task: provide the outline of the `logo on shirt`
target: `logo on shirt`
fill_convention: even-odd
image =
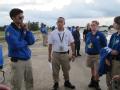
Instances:
[[[97,36],[96,38],[99,39],[101,37]]]
[[[119,40],[116,40],[115,44],[116,42],[116,44],[119,43]]]
[[[88,43],[88,48],[93,48],[93,44],[91,42],[89,45]]]

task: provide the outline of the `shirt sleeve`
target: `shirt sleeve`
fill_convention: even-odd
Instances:
[[[33,33],[31,31],[27,31],[26,34],[25,40],[27,41],[28,45],[31,45],[35,43],[35,39]]]
[[[52,34],[51,32],[48,36],[48,44],[53,44]]]
[[[69,34],[69,44],[74,42],[74,39],[72,34],[71,33],[70,31]]]

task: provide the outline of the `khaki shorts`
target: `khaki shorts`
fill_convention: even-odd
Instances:
[[[112,73],[113,77],[115,75],[120,75],[120,61],[113,60],[112,63]]]
[[[112,77],[116,75],[120,75],[120,61],[113,60],[112,63]],[[112,80],[112,90],[120,90],[120,80]]]
[[[91,68],[95,67],[94,68],[98,69],[98,64],[99,66],[98,62],[99,64],[98,60],[99,62],[99,55],[87,55],[87,67]]]

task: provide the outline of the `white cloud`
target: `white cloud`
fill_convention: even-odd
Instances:
[[[1,0],[0,4],[18,4],[24,2],[26,0]]]
[[[18,7],[21,8],[25,10],[33,10],[46,11],[51,11],[55,9],[60,10],[65,6],[70,4],[71,2],[71,0],[53,0],[52,2],[48,3],[41,4],[37,3],[38,4],[34,4],[22,5]],[[31,7],[32,7],[32,8],[31,9]]]
[[[88,4],[92,4],[95,3],[95,0],[86,0],[84,1]]]
[[[5,4],[14,5],[11,7],[16,7],[20,8],[24,10],[32,10],[47,11],[51,11],[55,9],[60,10],[65,7],[65,6],[70,5],[71,1],[72,0],[43,0],[45,1],[41,0],[2,0],[1,3],[1,4]]]
[[[115,0],[119,3],[120,3],[120,0]]]
[[[85,22],[91,18],[95,18],[95,19],[100,17],[112,17],[120,15],[119,9],[120,7],[120,0],[0,0],[0,13],[1,11],[0,17],[2,17],[0,21],[0,25],[3,24],[9,23],[10,21],[9,15],[9,11],[13,8],[18,8],[23,9],[25,17],[25,21],[29,21],[27,20],[34,21],[45,22],[51,24],[55,23],[57,17],[61,16],[65,17],[68,22],[69,20],[69,23],[75,22],[74,23],[78,22],[83,18],[87,18],[87,20],[85,19],[80,22],[80,24],[84,24],[81,22],[85,21]],[[105,21],[103,18],[102,20],[106,22],[108,19]],[[112,20],[109,22],[112,23]],[[109,23],[105,23],[108,24],[110,24]]]

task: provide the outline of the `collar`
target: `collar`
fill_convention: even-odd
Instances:
[[[22,30],[16,26],[15,23],[12,22],[11,25],[15,30]]]
[[[92,36],[96,36],[97,35],[99,31],[97,31],[94,35],[91,31]]]
[[[65,32],[65,28],[63,31],[59,31],[57,28],[57,32]]]

